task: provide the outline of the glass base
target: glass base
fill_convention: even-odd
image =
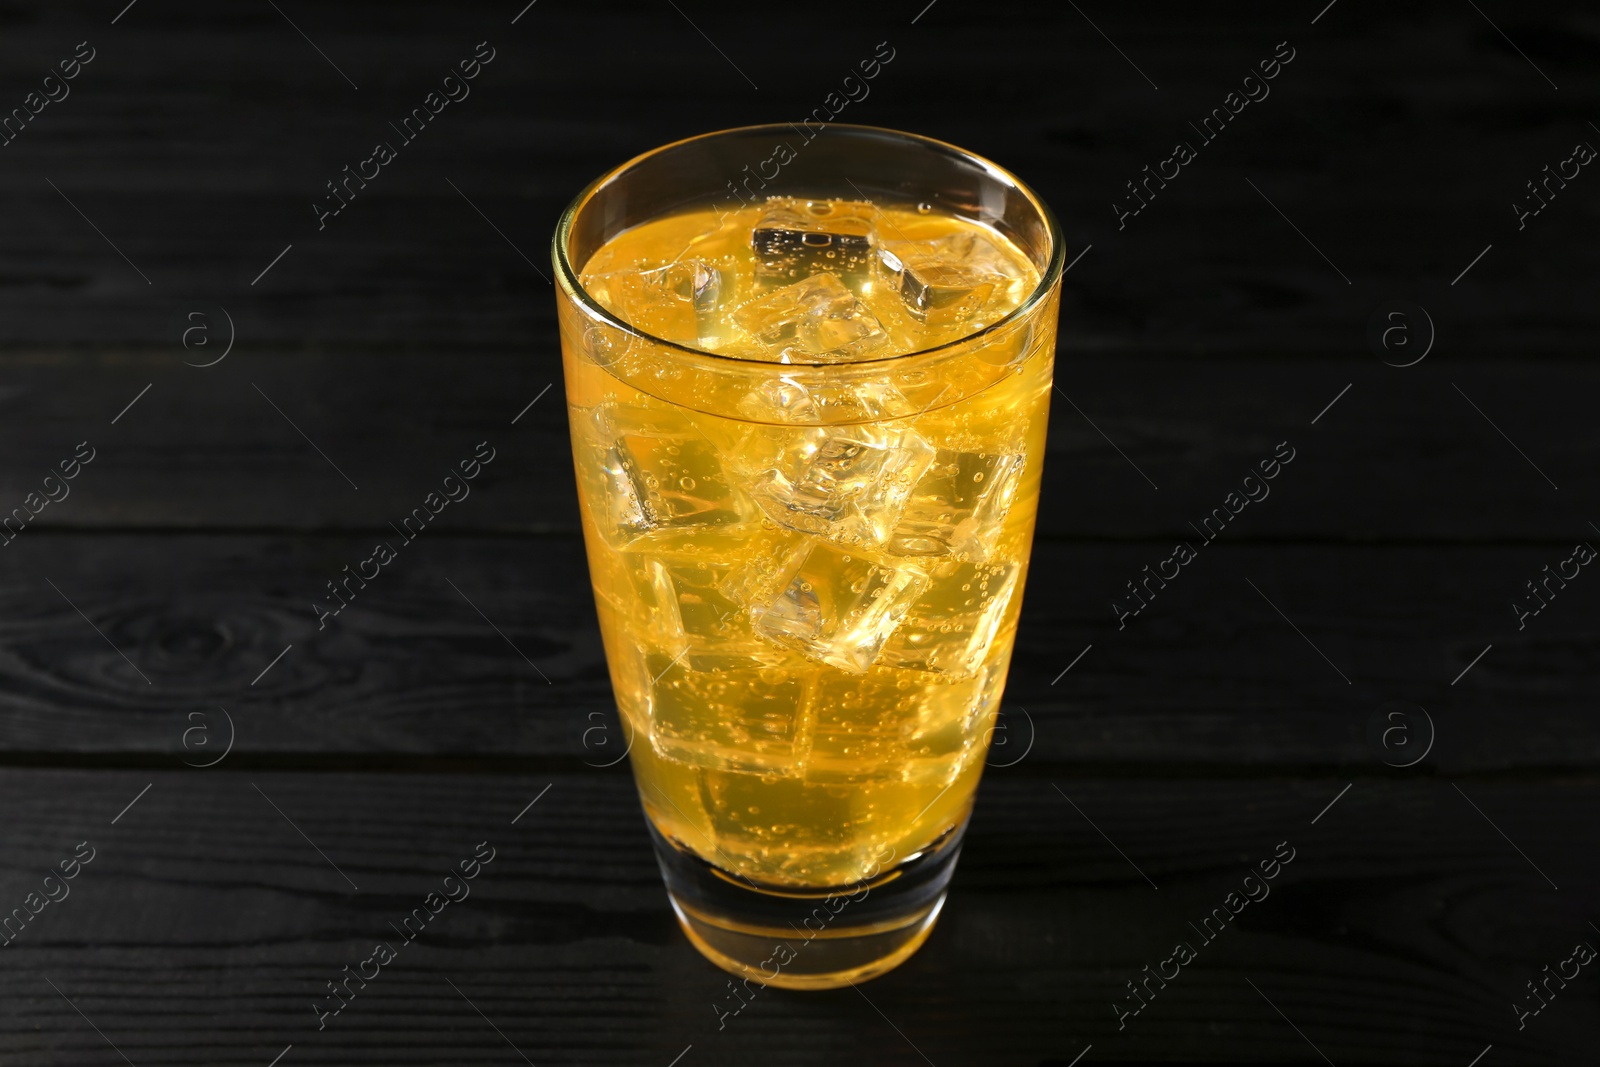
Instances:
[[[911,956],[929,936],[942,908],[959,853],[964,823],[918,854],[857,884],[809,889],[760,884],[716,868],[667,839],[651,824],[651,833],[672,906],[690,942],[717,966],[756,985],[795,989],[829,989],[865,981],[886,973]]]

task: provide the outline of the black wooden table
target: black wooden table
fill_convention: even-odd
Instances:
[[[1594,656],[1600,585],[1577,545],[1600,544],[1595,293],[1600,182],[1577,145],[1600,146],[1600,21],[1579,3],[1036,5],[914,0],[881,5],[538,4],[18,3],[0,5],[0,172],[0,516],[24,509],[0,540],[0,1064],[47,1064],[1013,1064],[1594,1064],[1600,1052],[1596,970],[1574,946],[1600,946],[1600,668]],[[860,991],[762,994],[718,1027],[725,978],[683,940],[669,911],[625,764],[577,531],[546,246],[556,214],[584,181],[640,150],[707,129],[804,116],[832,104],[836,120],[914,129],[964,145],[1015,168],[1058,209],[1071,245],[1040,532],[1004,712],[948,908],[918,956]],[[337,617],[319,626],[312,602],[483,441],[496,455],[481,478]],[[473,853],[492,855],[469,888],[332,1015],[330,990]],[[1282,447],[1295,458],[1166,584],[1129,592]],[[402,146],[375,178],[336,201],[329,190],[383,141]],[[391,129],[437,89],[454,95],[411,141]],[[892,52],[863,97],[845,78],[881,51]],[[1244,880],[1277,855],[1270,883]]]

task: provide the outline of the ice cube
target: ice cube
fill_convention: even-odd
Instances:
[[[845,545],[880,545],[888,538],[913,487],[923,475],[936,451],[912,430],[859,427],[819,427],[808,430],[800,443],[786,458],[783,468],[770,470],[756,480],[750,489],[759,507],[776,523],[804,532],[826,536]]]
[[[749,419],[772,423],[837,423],[867,421],[916,412],[917,408],[891,381],[870,381],[851,382],[794,373],[760,381],[738,403],[739,412]]]
[[[692,644],[723,641],[733,634],[741,608],[717,589],[726,569],[707,562],[693,563],[650,557],[633,558],[633,579],[638,603],[645,608],[644,636],[651,645],[676,655],[689,650]]]
[[[700,561],[678,552],[664,557],[626,553],[634,598],[629,613],[644,612],[639,634],[649,651],[666,651],[691,670],[727,670],[804,665],[800,656],[759,637],[751,630],[746,605],[773,573],[773,568],[803,536],[781,530],[781,540],[757,536],[730,550],[710,549]]]
[[[767,282],[784,283],[797,281],[824,270],[852,279],[863,278],[869,273],[876,209],[867,201],[813,200],[774,197],[751,232],[751,246],[757,258],[756,277]]]
[[[730,282],[714,264],[698,259],[683,259],[653,268],[627,268],[586,278],[586,286],[599,302],[623,321],[645,333],[679,343],[694,345],[719,337],[716,315]]]
[[[827,687],[827,701],[820,701],[813,722],[811,741],[807,754],[806,777],[810,782],[853,783],[898,776],[898,763],[907,757],[906,742],[921,711],[921,700],[928,686],[909,677],[882,671],[872,671],[858,677],[834,682]]]
[[[849,784],[923,777],[923,764],[941,763],[931,774],[948,773],[951,760],[982,741],[981,731],[972,731],[972,706],[984,703],[976,680],[955,683],[933,682],[925,676],[876,669],[864,675],[830,684],[826,701],[819,700],[812,719],[810,740],[807,747],[805,775],[807,782]]]
[[[739,307],[732,319],[766,350],[762,353],[784,363],[852,360],[882,344],[889,336],[878,319],[833,273],[821,273],[783,287]]]
[[[964,232],[929,240],[889,242],[877,250],[876,269],[886,288],[898,293],[913,317],[931,326],[944,326],[972,319],[988,306],[1006,303],[1014,306],[1018,283],[1025,277],[1023,270],[994,243],[979,234]]]
[[[764,521],[701,530],[691,539],[663,542],[648,550],[598,554],[616,562],[593,567],[598,596],[638,621],[633,641],[649,652],[666,652],[693,672],[724,671],[758,667],[805,666],[801,656],[755,635],[750,628],[746,606],[804,537]],[[615,590],[600,588],[602,582],[616,585]]]
[[[989,664],[967,678],[953,680],[948,676],[942,676],[929,686],[908,747],[911,759],[906,766],[906,779],[927,779],[949,774],[974,756],[981,758],[989,742],[989,729],[1005,672],[1004,665]],[[1019,747],[1025,743],[1019,738]]]
[[[601,443],[597,474],[579,453],[579,475],[587,481],[600,506],[595,509],[601,536],[616,548],[643,547],[671,541],[700,530],[739,523],[753,516],[754,509],[729,481],[715,447],[684,418],[650,415],[608,404],[593,411],[590,430]]]
[[[747,394],[738,401],[738,411],[749,419],[768,422],[798,422],[811,421],[816,418],[816,403],[807,385],[789,375],[784,374],[756,382]]]
[[[732,532],[739,533],[739,544],[720,554],[722,558],[735,561],[727,565],[716,586],[717,592],[742,608],[748,605],[772,579],[773,574],[808,540],[804,534],[764,521]]]
[[[710,769],[797,775],[799,769],[794,752],[809,701],[808,684],[791,673],[758,666],[732,667],[714,671],[696,671],[660,652],[644,655],[644,670],[649,682],[649,735],[653,749],[668,758]]]
[[[939,447],[919,481],[913,487],[887,545],[891,553],[913,556],[953,554],[982,559],[995,545],[1026,459],[1021,453],[997,452],[966,452]]]
[[[759,634],[810,657],[854,674],[867,671],[911,604],[927,586],[927,576],[912,566],[885,566],[824,541],[808,540],[791,552],[764,596],[750,605],[752,628]]]
[[[645,514],[638,487],[633,478],[630,465],[623,460],[621,448],[614,446],[606,449],[601,465],[603,481],[600,493],[603,519],[600,523],[602,535],[613,544],[624,544],[652,529],[652,522]]]
[[[902,623],[885,646],[879,658],[880,665],[937,674],[953,678],[971,677],[982,665],[991,645],[1000,632],[1016,588],[1020,567],[1011,561],[980,563],[947,561],[932,572],[927,592],[908,608]]]

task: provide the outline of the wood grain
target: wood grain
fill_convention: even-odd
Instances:
[[[1063,352],[1058,358],[1039,529],[1042,538],[1184,538],[1286,440],[1296,457],[1268,487],[1272,495],[1244,512],[1227,535],[1299,541],[1541,542],[1564,547],[1595,533],[1584,501],[1600,493],[1600,425],[1591,415],[1600,391],[1600,372],[1587,362],[1561,359],[1424,363],[1401,371],[1370,357],[1279,363],[1235,357],[1195,361]],[[379,530],[408,513],[482,440],[498,450],[471,498],[441,515],[436,528],[464,531],[575,534],[578,520],[558,354],[548,330],[531,352],[492,355],[236,352],[210,370],[182,366],[183,350],[12,356],[0,400],[1,514],[9,514],[84,439],[98,452],[63,502],[45,507],[26,534],[62,529]]]
[[[65,756],[205,763],[227,734],[218,706],[234,718],[236,759],[271,766],[364,753],[376,760],[472,760],[483,766],[542,759],[564,767],[607,762],[622,750],[580,545],[567,538],[422,535],[321,632],[311,604],[343,566],[370,553],[372,537],[350,534],[304,537],[163,534],[25,534],[8,550],[25,565],[0,584],[0,683],[6,694],[0,748],[12,762]],[[1174,773],[1280,772],[1293,767],[1385,772],[1368,730],[1392,700],[1428,709],[1438,741],[1417,773],[1491,773],[1595,766],[1600,736],[1589,711],[1600,688],[1593,657],[1594,599],[1581,577],[1520,631],[1509,600],[1551,555],[1542,545],[1497,548],[1230,544],[1219,539],[1120,629],[1110,601],[1171,546],[1042,541],[1036,546],[1006,698],[1007,719],[993,764],[1070,766],[1167,768]],[[212,749],[184,748],[184,730],[210,721]]]
[[[0,1062],[34,1065],[403,1063],[788,1064],[1592,1064],[1600,1033],[1594,974],[1583,975],[1520,1032],[1512,1007],[1528,980],[1594,934],[1599,748],[1593,595],[1581,576],[1520,630],[1510,600],[1597,530],[1596,203],[1586,170],[1520,229],[1511,204],[1579,139],[1599,144],[1600,32],[1585,5],[990,5],[948,2],[797,12],[713,3],[500,4],[48,5],[0,2],[0,116],[85,39],[96,59],[0,155],[0,517],[86,440],[97,457],[0,555],[0,915],[86,838],[100,850],[60,901],[0,951]],[[636,153],[695,132],[806,115],[882,40],[896,57],[840,120],[917,130],[985,153],[1031,182],[1059,214],[1069,245],[1043,507],[1005,710],[949,904],[930,942],[899,971],[860,990],[804,996],[768,990],[719,1032],[712,1005],[726,982],[676,931],[625,765],[599,645],[577,525],[546,245],[558,213],[584,182]],[[499,852],[473,889],[320,1033],[311,1002],[483,839]],[[324,631],[309,602],[484,440],[498,451],[483,477]],[[1111,1004],[1281,840],[1299,853],[1272,890],[1120,1032]],[[497,58],[380,177],[320,230],[311,202],[483,40]],[[1297,459],[1123,629],[1111,605],[1284,440]],[[1112,206],[1283,40],[1294,61],[1134,217]],[[1434,346],[1416,367],[1385,366],[1367,329],[1402,299],[1427,311]],[[232,319],[232,351],[181,347],[173,323],[218,306]],[[1425,758],[1383,739],[1396,707]]]
[[[0,899],[21,898],[41,871],[86,838],[99,850],[64,901],[48,907],[5,952],[0,1043],[9,1064],[115,1062],[115,1055],[44,980],[53,981],[134,1062],[264,1064],[291,1042],[294,1062],[518,1062],[513,1051],[446,982],[453,982],[533,1062],[665,1064],[692,1043],[686,1062],[807,1064],[849,1057],[887,1064],[922,1062],[911,1043],[938,1064],[1066,1062],[1092,1042],[1101,1062],[1309,1063],[1318,1057],[1250,986],[1252,982],[1335,1062],[1461,1064],[1492,1042],[1501,1056],[1530,1065],[1587,1063],[1577,1050],[1596,1037],[1592,975],[1574,983],[1520,1034],[1510,1005],[1524,981],[1588,934],[1584,903],[1598,888],[1594,783],[1471,787],[1470,796],[1562,887],[1555,891],[1445,782],[1362,781],[1319,817],[1342,784],[1335,779],[1266,783],[1069,780],[1057,784],[1160,888],[1155,890],[1045,781],[986,780],[948,907],[929,945],[895,974],[855,991],[803,996],[767,990],[720,1032],[711,1006],[725,980],[682,939],[665,904],[628,777],[614,772],[525,776],[8,772],[0,783],[9,824]],[[1111,1004],[1128,980],[1181,939],[1282,840],[1296,851],[1265,899],[1252,905],[1119,1034]],[[320,1033],[311,1004],[345,965],[359,960],[481,840],[497,850],[463,902],[451,905]],[[358,892],[288,824],[289,818],[360,888]],[[113,826],[108,822],[149,782],[153,787]],[[551,790],[513,826],[511,820],[548,784]]]
[[[1073,273],[1063,312],[1075,348],[1190,356],[1356,354],[1375,302],[1401,296],[1431,308],[1454,354],[1582,352],[1597,322],[1585,282],[1600,265],[1592,242],[1580,240],[1597,201],[1577,184],[1519,233],[1511,204],[1529,181],[1587,137],[1600,40],[1577,2],[1491,15],[1515,46],[1468,6],[1429,3],[1393,13],[1347,4],[1310,25],[1315,12],[1250,2],[1205,10],[1165,2],[1086,20],[1068,5],[1018,5],[990,21],[950,3],[911,24],[919,4],[862,14],[780,59],[770,25],[741,5],[698,4],[693,24],[661,3],[536,7],[512,27],[516,4],[413,8],[362,2],[293,17],[329,62],[266,4],[223,13],[194,2],[137,7],[113,26],[90,12],[14,4],[1,51],[16,100],[86,36],[100,51],[65,101],[48,107],[8,148],[1,185],[11,209],[0,265],[0,339],[11,345],[159,344],[170,313],[195,298],[230,306],[247,338],[276,344],[497,347],[550,335],[547,240],[560,209],[585,182],[638,152],[699,131],[806,116],[884,39],[896,50],[866,98],[838,119],[916,130],[986,153],[1038,185],[1078,247],[1095,246]],[[482,39],[498,50],[464,101],[453,105],[320,232],[311,203]],[[1261,103],[1249,106],[1120,232],[1111,203],[1201,120],[1283,39],[1296,51]],[[148,284],[46,183],[53,180],[150,280]],[[1456,287],[1449,283],[1489,243],[1497,247]],[[1253,182],[1323,253],[1313,250],[1248,183]],[[249,283],[289,243],[295,248],[259,285]],[[447,182],[454,182],[506,236],[500,237]]]

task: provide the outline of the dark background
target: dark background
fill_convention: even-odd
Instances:
[[[1518,1027],[1529,980],[1600,938],[1600,671],[1594,655],[1600,580],[1585,570],[1521,628],[1512,601],[1585,539],[1600,543],[1593,350],[1600,179],[1587,167],[1519,231],[1512,204],[1581,140],[1600,147],[1600,13],[1573,3],[1024,4],[968,1],[722,7],[701,2],[365,4],[0,3],[0,112],[14,107],[85,39],[97,56],[0,154],[0,513],[8,513],[84,440],[96,458],[0,555],[0,915],[86,840],[96,857],[0,954],[0,1064],[157,1064],[872,1064],[1594,1064],[1600,1041],[1594,966]],[[718,1030],[726,978],[686,944],[669,912],[625,765],[616,722],[587,586],[566,436],[547,242],[560,208],[594,175],[654,145],[714,128],[803,117],[885,40],[896,56],[840,118],[943,137],[1012,167],[1055,207],[1070,242],[1044,503],[1004,713],[948,908],[920,954],[861,991],[763,994]],[[321,632],[310,603],[484,439],[498,451],[484,476]],[[320,1032],[311,1004],[484,839],[497,853],[472,888]],[[1120,1032],[1112,1004],[1283,840],[1297,855],[1272,888]],[[320,233],[311,203],[485,39],[496,59]],[[1297,458],[1123,630],[1109,605],[1284,440]],[[1110,206],[1283,40],[1294,61],[1123,230]],[[1368,337],[1371,316],[1405,325],[1386,349]]]

